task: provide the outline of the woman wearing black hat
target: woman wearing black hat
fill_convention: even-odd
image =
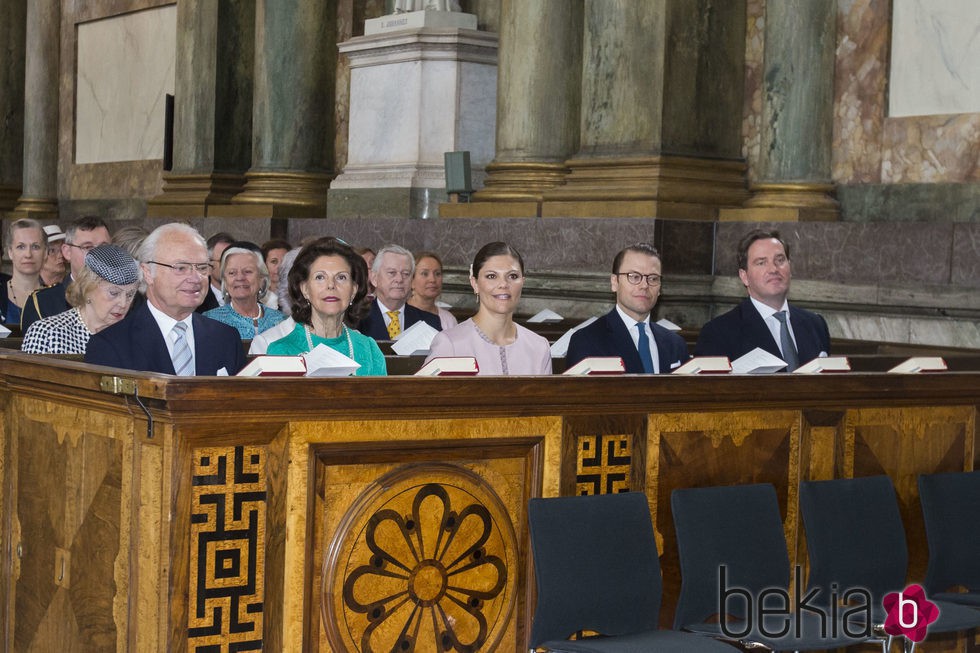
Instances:
[[[85,266],[69,286],[66,292],[66,300],[74,307],[67,311],[34,322],[26,331],[21,350],[28,353],[84,354],[90,336],[123,319],[129,311],[138,290],[140,275],[139,266],[130,254],[116,245],[105,244],[94,248],[85,256]]]

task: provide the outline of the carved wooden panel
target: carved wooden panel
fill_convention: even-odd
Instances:
[[[648,482],[646,488],[662,558],[664,597],[661,613],[661,624],[669,627],[672,622],[675,601],[680,589],[679,565],[676,548],[676,539],[670,507],[670,495],[673,489],[756,483],[771,483],[775,485],[786,528],[790,554],[796,550],[797,530],[796,501],[799,469],[800,414],[796,411],[750,411],[706,412],[650,415],[649,422]]]
[[[125,635],[126,614],[118,612],[126,597],[126,571],[116,565],[121,548],[129,545],[122,511],[124,488],[123,442],[108,435],[111,420],[95,420],[98,432],[71,410],[36,411],[32,402],[26,402],[19,408],[31,418],[20,417],[9,444],[17,467],[7,471],[16,475],[17,490],[12,542],[17,553],[13,561],[14,595],[13,651],[87,650],[92,651],[115,651]]]
[[[195,448],[193,452],[193,462],[190,555],[188,650],[201,653],[219,653],[262,649],[266,529],[266,480],[264,447],[251,446]]]
[[[316,627],[306,632],[304,651],[500,651],[522,649],[534,595],[527,546],[526,504],[530,496],[541,496],[542,435],[448,441],[380,442],[340,445],[315,445],[313,461],[315,468],[308,550],[311,580],[308,623]],[[508,420],[455,423],[487,433],[520,433],[546,425],[556,445],[559,439],[558,420]],[[453,422],[423,423],[412,425],[431,434],[453,433]]]
[[[845,439],[852,443],[853,457],[846,461],[845,477],[885,474],[891,477],[896,489],[909,547],[909,579],[920,579],[924,577],[928,557],[918,492],[917,479],[920,474],[971,470],[975,453],[976,427],[973,406],[958,407],[871,408],[847,411]]]
[[[518,567],[519,555],[513,524],[507,510],[491,486],[477,475],[458,465],[421,464],[400,467],[369,486],[354,502],[331,541],[324,565],[329,570],[323,584],[324,619],[332,649],[379,653],[391,651],[495,651],[514,609],[516,582],[511,576]]]

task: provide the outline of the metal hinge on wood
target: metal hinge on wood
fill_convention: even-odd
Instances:
[[[120,395],[132,396],[135,401],[144,413],[147,419],[147,438],[152,440],[153,434],[153,419],[149,411],[142,401],[138,394],[138,385],[134,379],[112,376],[103,376],[100,380],[100,389],[104,392]]]

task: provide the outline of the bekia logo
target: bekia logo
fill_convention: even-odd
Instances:
[[[884,629],[887,634],[893,636],[903,636],[913,642],[918,643],[925,639],[929,625],[936,621],[940,615],[937,605],[928,600],[922,587],[916,583],[907,587],[901,592],[893,592],[884,597],[882,603],[887,615],[884,625]]]

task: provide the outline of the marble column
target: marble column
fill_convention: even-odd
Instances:
[[[173,169],[163,174],[163,192],[148,202],[148,216],[205,217],[211,205],[227,205],[235,195],[243,191],[245,180],[244,174],[251,162],[252,81],[254,64],[255,0],[182,0],[177,6],[177,49],[174,120]]]
[[[739,206],[747,197],[745,178],[746,167],[741,158],[741,119],[744,69],[745,0],[586,0],[585,8],[580,140],[579,152],[565,163],[570,171],[563,185],[544,193],[543,217],[652,217],[714,219],[720,206]]]
[[[295,0],[257,0],[252,136],[252,165],[246,176],[245,191],[234,198],[237,213],[266,217],[324,217],[326,212],[327,191],[333,172],[336,63],[337,51],[336,6],[329,2],[299,2]]]
[[[834,188],[831,178],[831,150],[832,144],[837,0],[782,0],[766,3],[761,154],[758,172],[751,187],[753,195],[741,217],[751,220],[835,220],[839,218],[839,205],[833,197]]]
[[[582,0],[501,0],[495,157],[487,167],[486,187],[474,194],[472,203],[459,205],[445,204],[440,206],[440,216],[531,217],[540,215],[540,204],[543,191],[561,183],[566,171],[564,161],[578,148],[578,136],[581,60]]]
[[[24,132],[24,97],[26,10],[26,0],[0,1],[0,90],[0,177],[0,212],[12,210],[21,194]]]
[[[23,189],[15,212],[43,219],[57,218],[58,206],[57,196],[60,44],[61,12],[61,0],[31,0],[27,4],[26,23],[25,97],[24,108]]]

